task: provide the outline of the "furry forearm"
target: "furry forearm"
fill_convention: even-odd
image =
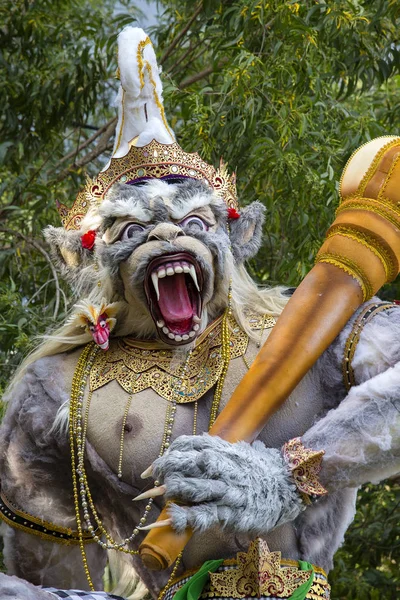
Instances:
[[[330,491],[341,487],[356,487],[367,482],[375,483],[400,472],[400,361],[395,366],[351,389],[348,395],[338,408],[331,411],[304,434],[302,441],[305,446],[318,450],[323,449],[325,453],[320,474],[321,483]]]
[[[204,434],[200,436],[181,436],[174,441],[167,453],[153,463],[153,475],[165,485],[166,491],[165,496],[167,500],[176,500],[180,504],[170,504],[169,514],[172,519],[173,526],[178,532],[182,532],[189,526],[198,531],[203,531],[217,525],[222,528],[237,533],[246,533],[255,536],[264,534],[283,523],[294,520],[305,507],[288,467],[279,449],[267,448],[259,440],[251,444],[240,442],[231,444],[218,437]]]

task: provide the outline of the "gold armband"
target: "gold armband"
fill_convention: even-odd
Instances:
[[[367,248],[379,258],[385,271],[387,281],[392,281],[396,278],[398,269],[398,264],[396,256],[388,244],[380,237],[369,231],[365,231],[362,227],[355,225],[345,225],[338,224],[330,226],[326,237],[327,239],[335,235],[340,235],[354,240],[363,245]]]
[[[298,490],[305,504],[311,504],[312,500],[327,494],[327,490],[322,486],[318,479],[318,475],[321,469],[321,464],[325,451],[314,451],[304,447],[299,437],[289,440],[282,448],[283,457],[289,468]]]
[[[369,299],[386,283],[394,280],[399,271],[400,253],[400,138],[387,136],[365,144],[352,155],[343,173],[340,190],[342,200],[336,212],[336,220],[328,231],[325,241],[316,258],[316,262],[325,262],[338,267],[354,278],[360,284],[364,301]],[[369,165],[365,173],[361,174],[361,168]]]
[[[369,279],[367,273],[358,265],[356,261],[349,258],[339,252],[319,252],[317,256],[316,262],[331,264],[338,267],[354,278],[360,286],[363,294],[363,301],[372,297],[374,292],[372,284]]]
[[[396,304],[392,303],[383,303],[378,303],[368,304],[360,313],[354,323],[351,331],[345,343],[344,354],[342,364],[343,380],[346,390],[349,391],[352,386],[356,385],[355,376],[352,363],[359,340],[364,327],[367,324],[380,312],[390,310],[396,307]]]

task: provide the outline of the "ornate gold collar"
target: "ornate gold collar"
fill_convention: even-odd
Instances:
[[[182,384],[179,376],[181,363],[177,357],[177,352],[160,346],[155,342],[145,342],[128,337],[113,340],[108,351],[97,355],[90,373],[90,388],[92,392],[114,380],[130,395],[151,387],[158,395],[167,400],[175,399],[179,403],[186,403],[198,400],[217,382],[223,367],[221,357],[222,335],[222,316],[208,326],[197,340]],[[246,351],[248,343],[248,337],[231,316],[230,327],[231,359],[242,356]],[[273,316],[248,316],[249,325],[252,329],[271,328],[275,323]],[[178,386],[180,389],[180,399],[176,399]]]

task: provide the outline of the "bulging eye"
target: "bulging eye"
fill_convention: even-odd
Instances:
[[[209,227],[208,224],[203,221],[200,217],[196,216],[189,216],[182,220],[179,224],[181,226],[189,227],[198,229],[202,231],[208,231]]]
[[[132,238],[136,233],[141,233],[144,229],[145,228],[141,225],[136,223],[131,223],[126,226],[122,232],[120,239],[121,241],[125,241]]]

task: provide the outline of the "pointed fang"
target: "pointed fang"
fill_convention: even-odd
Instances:
[[[143,531],[147,531],[152,529],[164,527],[169,526],[173,523],[171,518],[163,520],[154,522],[155,523],[145,526],[140,526],[136,528],[140,530]]]
[[[159,287],[158,280],[158,276],[156,272],[152,272],[151,277],[157,296],[157,300],[161,299],[160,298]]]
[[[151,477],[153,471],[153,467],[151,464],[147,469],[143,471],[144,472],[140,475],[141,479],[145,479]]]
[[[163,495],[165,493],[166,489],[164,485],[160,485],[162,486],[155,487],[141,494],[134,498],[133,499],[132,501],[138,501]]]
[[[200,292],[200,288],[199,287],[196,273],[194,265],[190,265],[189,267],[189,271],[192,278],[198,291]]]

